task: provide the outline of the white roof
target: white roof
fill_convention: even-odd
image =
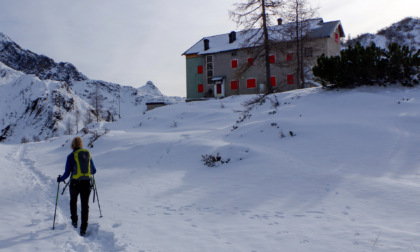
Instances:
[[[229,33],[213,36],[203,38],[185,52],[182,55],[197,54],[202,55],[234,50],[244,48],[245,42],[252,34],[261,32],[261,29],[255,29],[250,32],[246,32],[242,31],[236,32],[236,41],[229,43]],[[324,23],[322,19],[320,18],[308,20],[310,29],[310,37],[330,37],[335,30],[339,25],[341,33],[340,37],[344,36],[340,21],[335,21]],[[294,23],[288,23],[288,24],[273,26],[269,28],[270,36],[274,39],[280,41],[287,41],[292,39],[291,37],[284,34],[293,27]],[[209,50],[204,49],[204,40],[209,40]],[[248,44],[262,45],[262,42],[255,41],[255,43],[250,43]],[[259,36],[253,36],[258,38]]]

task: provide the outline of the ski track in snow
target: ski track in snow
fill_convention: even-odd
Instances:
[[[29,145],[22,144],[16,148],[16,151],[10,153],[5,157],[10,161],[17,163],[16,175],[18,180],[25,185],[24,189],[20,194],[19,202],[24,202],[26,209],[30,209],[33,213],[28,216],[28,221],[30,218],[30,224],[26,225],[28,233],[14,236],[4,240],[0,238],[0,244],[5,244],[0,246],[0,250],[5,249],[12,249],[9,251],[20,251],[14,247],[21,244],[37,242],[35,240],[50,240],[55,243],[50,245],[57,248],[57,251],[64,251],[68,252],[77,251],[82,251],[86,252],[95,251],[125,251],[127,246],[116,240],[115,233],[101,230],[99,223],[90,222],[85,238],[79,235],[79,229],[74,229],[70,224],[70,218],[66,216],[62,212],[68,212],[68,209],[62,210],[62,207],[68,208],[69,201],[64,202],[59,200],[55,225],[55,230],[52,229],[57,189],[57,183],[43,173],[39,166],[37,168],[35,162],[27,157]],[[61,194],[65,184],[60,184],[59,198],[63,197]],[[33,250],[39,250],[34,245]],[[80,215],[80,203],[78,209]],[[60,237],[60,239],[55,238]]]

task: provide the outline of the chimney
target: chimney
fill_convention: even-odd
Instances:
[[[204,44],[204,49],[206,52],[209,48],[209,40],[207,39],[205,39],[203,40]]]
[[[277,19],[278,25],[282,25],[282,19],[280,18]]]
[[[229,33],[229,42],[230,44],[234,42],[235,40],[236,42],[236,32],[235,31],[231,31],[233,32]]]

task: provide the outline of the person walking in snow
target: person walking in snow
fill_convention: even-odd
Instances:
[[[71,174],[70,181],[70,205],[71,219],[73,227],[77,228],[78,224],[77,205],[78,196],[80,195],[81,203],[81,217],[80,236],[85,236],[88,224],[89,206],[89,199],[92,188],[92,175],[96,173],[96,169],[89,151],[83,148],[82,137],[77,137],[73,139],[71,146],[73,152],[68,155],[65,168],[65,172],[62,176],[58,176],[57,181],[59,183],[65,181]]]

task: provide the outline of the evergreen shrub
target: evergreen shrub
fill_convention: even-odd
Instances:
[[[313,69],[313,75],[321,79],[322,85],[335,87],[350,88],[363,85],[382,85],[399,83],[405,86],[413,86],[419,84],[420,73],[420,50],[415,51],[406,46],[402,47],[395,43],[389,45],[387,50],[378,47],[373,43],[369,46],[365,48],[358,41],[354,46],[350,46],[346,49],[341,51],[340,56],[336,56],[328,57],[323,54],[317,60],[317,64]]]

